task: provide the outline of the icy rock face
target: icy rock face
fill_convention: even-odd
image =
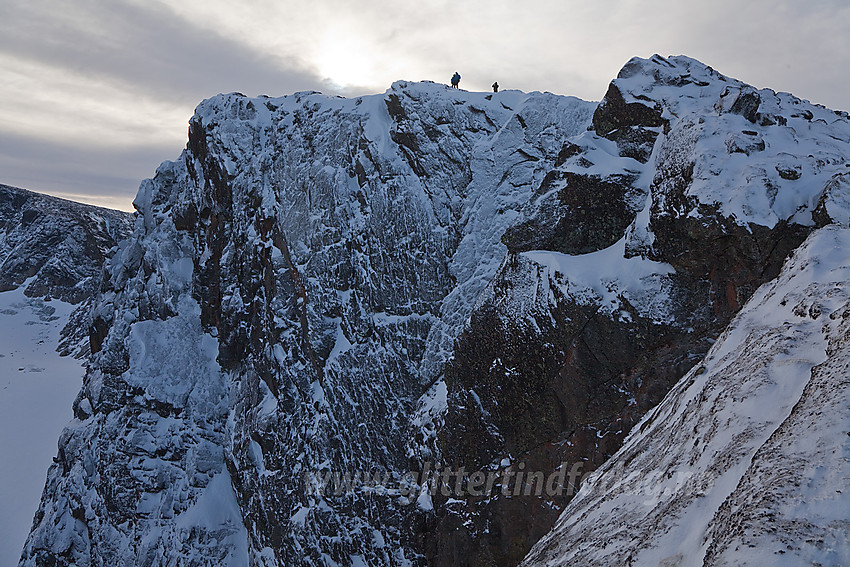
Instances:
[[[548,478],[564,463],[584,475],[602,464],[618,449],[627,433],[708,350],[713,342],[759,286],[777,276],[784,261],[814,227],[844,221],[850,126],[847,116],[768,89],[759,91],[686,57],[630,60],[595,111],[591,130],[574,138],[503,239],[510,253],[481,297],[446,369],[448,401],[437,443],[445,462],[497,472],[540,471]],[[570,498],[570,491],[552,497],[516,498],[499,491],[485,496],[435,501],[437,520],[427,552],[438,565],[516,565],[535,541],[547,532]]]
[[[498,269],[506,250],[499,238],[557,159],[567,139],[587,130],[595,105],[572,98],[510,91],[491,95],[459,92],[437,84],[398,82],[384,95],[347,100],[307,92],[280,98],[215,97],[201,104],[191,122],[187,149],[178,161],[165,163],[139,190],[135,231],[114,256],[95,311],[92,338],[93,359],[75,407],[75,420],[64,432],[22,564],[256,565],[420,564],[415,519],[421,513],[405,499],[366,491],[339,494],[314,491],[305,475],[367,471],[395,478],[410,469],[409,452],[422,451],[420,421],[410,420],[419,398],[436,377],[476,298]]]
[[[132,214],[82,204],[0,184],[0,291],[15,289],[26,282],[25,294],[29,296],[51,296],[76,305],[93,294],[98,290],[101,269],[111,248],[121,239],[129,234],[132,226]]]
[[[788,262],[777,279],[762,286],[705,357],[633,431],[617,454],[587,480],[551,532],[536,545],[522,565],[841,565],[850,560],[847,484],[850,480],[847,367],[850,362],[850,270],[848,264],[850,229],[833,226],[816,231]]]

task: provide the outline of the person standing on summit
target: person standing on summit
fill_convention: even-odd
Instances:
[[[451,86],[454,88],[459,88],[459,84],[461,77],[459,73],[455,72],[451,79]]]

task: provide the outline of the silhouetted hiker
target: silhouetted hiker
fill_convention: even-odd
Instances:
[[[451,86],[454,88],[459,88],[459,84],[461,77],[458,72],[455,72],[451,79]]]
[[[494,94],[495,93],[497,93],[499,88],[499,86],[498,82],[494,82],[492,86]]]

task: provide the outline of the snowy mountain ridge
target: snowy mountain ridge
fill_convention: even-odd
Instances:
[[[716,339],[759,286],[777,276],[784,261],[814,227],[846,219],[847,160],[850,131],[846,113],[830,111],[767,89],[759,91],[686,57],[654,58],[630,60],[595,111],[591,130],[570,140],[555,168],[548,173],[516,224],[502,236],[510,254],[481,297],[446,369],[447,405],[438,439],[446,461],[463,463],[468,469],[537,471],[547,478],[561,469],[591,471],[613,455],[629,430],[707,353]],[[500,496],[436,502],[438,525],[430,553],[443,565],[514,564],[551,526],[570,500],[571,490],[566,495],[523,501]],[[742,152],[742,140],[760,139]]]
[[[566,463],[581,463],[590,472],[616,453],[629,430],[700,360],[757,288],[778,276],[786,258],[815,228],[846,221],[850,119],[839,113],[730,79],[687,57],[630,60],[599,105],[546,93],[468,93],[432,83],[397,82],[384,94],[345,100],[306,92],[278,98],[219,95],[202,103],[191,120],[186,150],[140,186],[134,230],[109,261],[92,314],[91,361],[66,431],[20,564],[353,565],[515,565],[555,523],[572,496],[562,493],[529,499],[422,491],[414,500],[392,493],[315,491],[308,485],[314,477],[362,470],[383,475],[396,486],[412,473],[459,467],[500,474],[524,468],[548,475]]]

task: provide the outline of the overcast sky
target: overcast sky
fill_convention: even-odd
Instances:
[[[153,175],[160,161],[177,158],[185,143],[187,123],[199,101],[220,92],[278,95],[313,89],[332,94],[352,95],[384,92],[395,79],[447,81],[456,69],[462,74],[461,88],[485,91],[495,79],[505,88],[548,91],[598,101],[622,65],[633,56],[685,54],[698,59],[725,74],[759,86],[785,91],[835,109],[850,110],[850,3],[846,0],[537,0],[512,1],[492,0],[249,0],[0,0],[0,182],[129,211],[140,180]]]

